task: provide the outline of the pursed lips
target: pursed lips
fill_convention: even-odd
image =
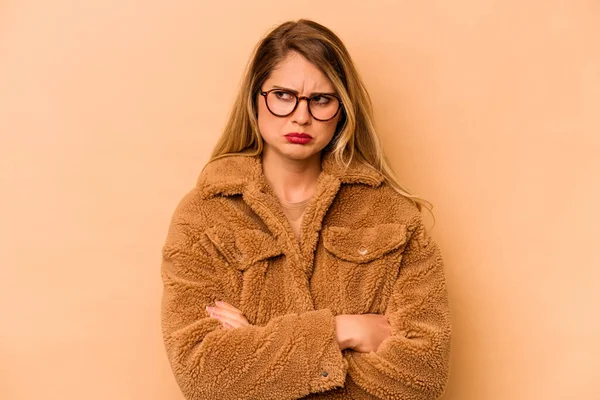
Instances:
[[[306,133],[302,132],[292,132],[285,135],[287,141],[293,144],[300,145],[304,145],[309,143],[313,140],[312,136]]]
[[[306,133],[300,132],[292,132],[285,135],[287,137],[291,137],[308,138],[312,138],[312,136]]]

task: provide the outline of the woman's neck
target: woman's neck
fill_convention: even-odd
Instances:
[[[263,172],[267,181],[275,193],[279,198],[289,202],[299,202],[305,200],[313,195],[317,184],[318,178],[321,172],[321,154],[318,153],[307,159],[300,160],[290,159],[275,151],[265,148],[262,155],[262,160]]]

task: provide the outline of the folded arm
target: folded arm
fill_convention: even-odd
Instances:
[[[363,391],[382,399],[423,400],[436,399],[443,393],[448,379],[451,331],[449,306],[442,261],[438,247],[426,234],[420,219],[405,249],[398,278],[396,283],[385,314],[392,328],[392,335],[382,342],[377,351],[368,353],[347,352],[349,383],[358,387],[356,391]]]
[[[230,330],[225,329],[205,311],[205,307],[217,300],[226,300],[236,306],[235,271],[216,257],[210,254],[203,243],[205,235],[197,222],[199,209],[192,204],[193,195],[188,195],[179,205],[172,219],[166,243],[163,249],[162,276],[164,287],[162,301],[162,328],[167,354],[177,381],[187,399],[237,399],[241,398],[290,399],[343,386],[346,378],[347,362],[342,356],[336,337],[334,316],[329,309],[275,317],[265,326],[248,326]]]

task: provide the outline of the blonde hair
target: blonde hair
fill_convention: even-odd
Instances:
[[[256,95],[276,65],[292,51],[296,52],[321,69],[334,86],[343,104],[341,117],[332,140],[324,150],[331,150],[336,161],[347,167],[355,156],[364,164],[382,174],[386,182],[400,194],[413,201],[420,211],[424,205],[431,213],[432,205],[427,201],[412,194],[399,183],[384,153],[378,136],[375,131],[371,99],[347,50],[339,37],[327,28],[311,20],[302,19],[283,23],[271,31],[256,45],[250,58],[236,99],[223,132],[212,153],[210,161],[230,155],[243,153],[249,156],[262,155],[263,141],[258,129]]]

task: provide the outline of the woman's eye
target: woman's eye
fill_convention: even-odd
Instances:
[[[313,97],[313,101],[320,105],[326,105],[331,101],[329,97],[321,95],[320,95]]]
[[[285,100],[290,100],[294,97],[289,93],[281,91],[278,91],[274,93],[278,99]]]

